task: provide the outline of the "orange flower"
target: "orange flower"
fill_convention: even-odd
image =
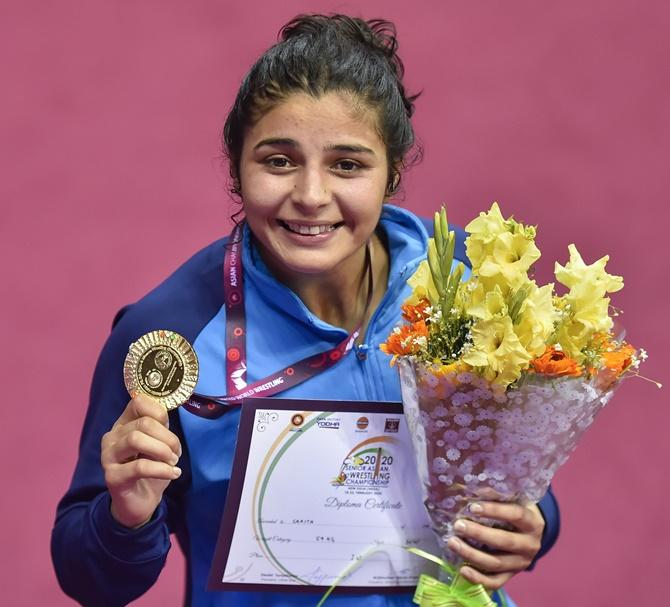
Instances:
[[[409,322],[412,323],[427,319],[429,315],[426,310],[430,307],[430,302],[424,298],[419,301],[416,305],[406,304],[401,306],[402,313],[402,317]]]
[[[557,377],[560,376],[578,376],[582,374],[582,369],[575,360],[571,358],[562,351],[556,349],[552,346],[547,346],[544,353],[539,357],[530,362],[535,372],[545,375]]]
[[[394,355],[391,363],[393,366],[397,357],[409,355],[417,353],[426,342],[428,335],[428,330],[424,319],[398,328],[390,334],[386,342],[380,345],[380,349],[387,354]]]
[[[600,332],[595,332],[592,336],[592,343],[597,347],[601,349],[605,349],[613,347],[611,337],[608,333],[599,331]]]
[[[603,365],[610,371],[614,373],[617,377],[627,369],[632,364],[632,357],[635,353],[635,349],[630,344],[622,343],[618,350],[606,351],[602,352]]]

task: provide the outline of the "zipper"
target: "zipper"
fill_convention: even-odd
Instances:
[[[367,359],[369,347],[367,344],[363,343],[364,344],[359,344],[355,346],[356,355],[357,357],[360,361],[364,361]]]
[[[365,400],[379,400],[377,393],[377,387],[374,381],[374,377],[370,367],[374,357],[369,358],[368,353],[370,349],[369,345],[364,343],[357,346],[356,351],[356,355],[362,375],[362,379],[363,383],[362,390],[365,396]]]
[[[398,277],[394,282],[390,289],[388,289],[371,317],[365,332],[363,343],[367,345],[371,331],[383,309],[388,305],[388,300],[396,298],[398,292],[403,288],[409,272],[406,266],[400,273]]]
[[[388,289],[371,317],[366,329],[363,342],[355,346],[355,353],[363,373],[364,388],[364,392],[368,400],[382,400],[375,378],[375,374],[371,367],[373,364],[378,366],[379,362],[375,356],[370,356],[371,347],[368,343],[373,332],[373,328],[377,322],[379,317],[391,300],[395,300],[397,295],[404,286],[409,270],[405,267],[393,283],[390,289]]]

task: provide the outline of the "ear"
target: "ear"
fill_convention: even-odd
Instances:
[[[386,190],[385,195],[384,201],[387,202],[396,194],[399,189],[400,184],[401,180],[401,172],[399,166],[392,166],[389,172],[389,178]]]
[[[229,190],[231,195],[237,198],[241,201],[241,185],[238,177],[232,177]]]

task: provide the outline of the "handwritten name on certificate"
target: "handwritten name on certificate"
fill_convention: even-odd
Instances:
[[[361,592],[372,588],[407,589],[415,587],[419,575],[427,569],[426,561],[407,552],[404,547],[416,547],[437,554],[437,547],[420,495],[415,461],[400,403],[383,403],[274,399],[249,399],[243,403],[238,440],[231,479],[210,579],[210,589],[251,589],[256,585],[268,590],[325,587],[337,582],[339,587]]]

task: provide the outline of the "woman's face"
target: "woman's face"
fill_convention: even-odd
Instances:
[[[378,223],[385,195],[389,170],[385,146],[377,131],[375,113],[350,95],[339,93],[328,93],[316,98],[297,92],[269,111],[246,133],[240,161],[241,194],[247,221],[260,246],[266,263],[280,278],[327,274],[334,271],[360,271],[365,245]]]

